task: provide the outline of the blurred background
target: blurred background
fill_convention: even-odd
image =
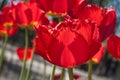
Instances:
[[[3,69],[0,75],[0,80],[18,80],[22,64],[22,62],[20,62],[17,56],[15,51],[17,47],[17,46],[22,47],[24,46],[25,37],[24,33],[25,33],[24,29],[19,29],[19,31],[12,37],[10,37],[8,42],[6,54],[5,53],[4,65]],[[109,54],[108,55],[108,51],[106,50],[104,55],[100,63],[96,64],[93,64],[93,79],[96,80],[120,80],[120,75],[119,77],[120,71],[120,62],[116,60]],[[104,8],[104,7],[108,7],[113,6],[115,9],[117,13],[117,22],[116,29],[115,33],[120,36],[120,0],[90,0],[90,3],[93,3],[100,6]],[[32,74],[32,80],[41,80],[43,71],[44,65],[43,59],[36,54],[34,58],[35,59],[33,63]],[[80,77],[81,78],[77,80],[87,80],[87,64],[84,64],[76,68],[75,71]],[[10,4],[10,1],[8,0],[0,0],[0,11],[5,5]],[[48,77],[49,79],[49,75],[51,71],[51,66],[47,61],[47,73],[46,80],[47,80]],[[29,34],[30,40],[34,38],[35,33],[31,31]],[[56,74],[59,74],[61,68],[58,67]],[[1,38],[0,41],[0,49],[1,51],[2,40]],[[16,3],[20,1],[18,0],[14,0]],[[29,61],[27,64],[29,65]],[[31,41],[28,42],[31,43]],[[31,46],[33,45],[28,45]]]

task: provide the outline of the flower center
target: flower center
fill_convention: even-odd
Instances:
[[[10,28],[13,26],[13,23],[11,22],[6,22],[2,25],[5,27]]]
[[[64,20],[64,17],[63,19],[62,14],[60,14],[50,11],[49,12],[48,10],[47,15],[50,21],[51,20],[52,20],[56,22],[57,23],[58,23]]]

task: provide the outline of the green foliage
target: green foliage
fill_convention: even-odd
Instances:
[[[17,33],[13,36],[9,38],[9,43],[13,45],[16,45],[20,47],[24,47],[25,45],[25,29],[21,28],[20,28]],[[31,30],[30,29],[28,33],[30,34],[28,34],[29,38],[29,47],[33,46],[32,45],[32,41],[35,36],[35,32]]]
[[[2,8],[6,5],[7,1],[8,0],[2,0],[0,4],[0,10],[2,10]]]
[[[89,0],[89,2],[87,3],[92,4],[90,3],[98,5],[102,7],[106,6],[109,1],[112,1],[110,0]]]

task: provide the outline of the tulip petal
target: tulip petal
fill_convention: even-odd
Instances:
[[[101,40],[102,42],[104,40],[114,32],[116,25],[116,14],[113,8],[112,7],[108,9],[105,9],[104,13],[105,15],[104,14],[104,18],[102,22],[102,23],[99,28],[100,32]]]
[[[103,45],[102,45],[99,51],[92,57],[92,61],[96,63],[99,63],[102,58],[104,54],[104,49]]]
[[[25,48],[17,48],[17,54],[20,60],[23,61],[25,56]],[[30,60],[31,59],[33,55],[32,54],[32,48],[28,48],[28,53],[26,59],[26,60]]]
[[[103,19],[104,16],[101,8],[95,5],[89,5],[85,7],[79,11],[78,17],[82,20],[88,19],[96,23],[97,23],[98,26],[102,24],[101,23]]]
[[[17,4],[16,9],[16,15],[18,24],[24,24],[24,25],[28,24],[28,21],[26,16],[25,11],[28,7],[27,8],[27,3],[23,3],[21,2]],[[29,17],[31,17],[30,15]],[[21,18],[21,16],[22,16],[22,17]]]
[[[112,35],[108,38],[107,43],[107,48],[110,54],[117,59],[120,59],[120,38],[119,37],[115,35]]]

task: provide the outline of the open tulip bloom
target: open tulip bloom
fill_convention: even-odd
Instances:
[[[99,40],[99,31],[97,26],[89,21],[85,21],[73,20],[68,19],[64,21],[59,23],[56,27],[52,28],[53,27],[41,26],[35,26],[36,34],[37,32],[36,41],[36,52],[43,57],[43,58],[56,65],[68,68],[76,66],[84,63],[90,59],[92,58],[92,56],[96,54],[99,50],[101,46],[101,44]]]
[[[11,6],[5,6],[0,13],[0,35],[5,35],[12,36],[18,31],[18,27],[16,23],[15,22],[16,18],[14,14],[14,8]]]
[[[37,7],[37,4],[34,2],[26,2],[28,3],[24,2],[20,2],[16,5],[15,6],[15,13],[17,20],[16,18],[16,23],[21,27],[28,27],[28,28],[32,26],[33,28],[33,26],[39,24],[37,23],[42,24],[47,24],[48,22],[47,17],[46,19],[44,11]],[[21,16],[22,14],[22,18]]]

